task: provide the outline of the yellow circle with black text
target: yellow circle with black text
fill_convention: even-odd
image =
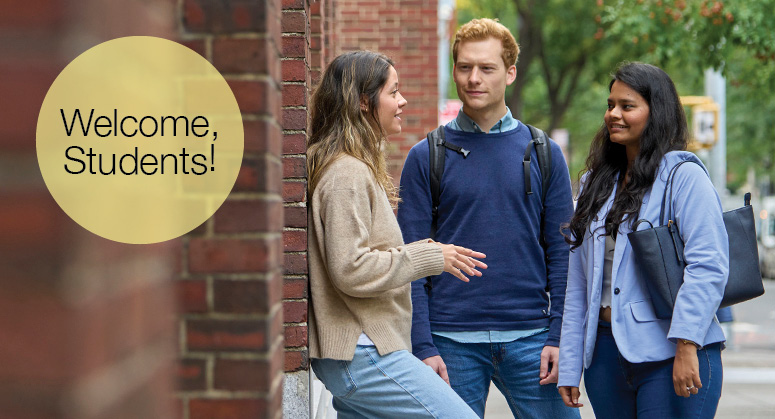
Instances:
[[[80,55],[61,72],[50,88],[41,107],[37,127],[37,153],[40,169],[49,191],[64,211],[81,226],[102,237],[119,242],[141,244],[161,242],[181,236],[203,223],[220,207],[232,189],[242,162],[244,137],[241,113],[232,91],[220,73],[205,59],[190,49],[173,41],[153,37],[137,36],[116,39],[99,44]]]

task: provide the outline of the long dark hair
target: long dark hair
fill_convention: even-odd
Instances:
[[[341,155],[350,155],[362,161],[367,165],[379,184],[384,188],[392,204],[396,204],[399,200],[396,189],[388,172],[384,154],[382,148],[385,136],[378,117],[379,95],[389,76],[389,71],[394,62],[383,54],[369,51],[354,51],[339,55],[328,65],[314,94],[311,101],[310,135],[307,143],[307,171],[309,184],[308,189],[311,197],[325,169]],[[365,97],[367,104],[367,111],[361,111],[361,102]]]
[[[613,234],[618,230],[620,224],[627,221],[633,224],[639,212],[644,194],[650,189],[656,178],[658,166],[666,153],[675,150],[685,150],[689,138],[686,117],[674,84],[668,75],[658,67],[648,64],[636,62],[625,62],[618,67],[609,85],[609,92],[616,80],[624,83],[642,96],[649,105],[649,117],[641,135],[639,152],[629,169],[630,178],[626,185],[616,196],[606,219],[605,228],[606,235]],[[608,129],[603,123],[594,138],[586,162],[586,179],[577,203],[577,207],[568,227],[572,235],[565,240],[575,249],[583,243],[586,231],[611,193],[617,180],[617,173],[624,175],[629,167],[624,145],[611,142]]]

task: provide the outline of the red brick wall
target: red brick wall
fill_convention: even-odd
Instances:
[[[182,269],[176,285],[183,311],[179,320],[180,340],[179,395],[185,419],[254,418],[273,418],[282,416],[283,326],[283,230],[285,189],[282,182],[284,170],[281,109],[283,105],[281,52],[284,48],[280,24],[282,10],[279,1],[235,0],[181,0],[181,35],[187,44],[211,61],[228,81],[243,113],[245,133],[245,151],[242,168],[231,195],[211,219],[183,239],[181,253]]]
[[[436,1],[342,2],[335,0],[283,0],[277,3],[247,1],[183,0],[183,25],[185,38],[227,76],[246,115],[246,155],[243,170],[232,197],[213,219],[185,240],[180,294],[189,312],[182,317],[181,395],[187,416],[232,414],[236,417],[255,413],[260,417],[277,416],[278,389],[282,389],[278,360],[284,360],[284,370],[291,383],[296,383],[308,368],[307,327],[307,272],[305,150],[309,92],[327,63],[342,51],[359,47],[384,51],[396,60],[403,90],[410,104],[405,116],[404,135],[393,141],[393,167],[396,178],[407,150],[436,124],[436,18]],[[302,405],[307,393],[293,390],[286,394],[287,404]],[[278,294],[277,278],[282,278],[282,303]],[[219,285],[232,287],[219,298]]]
[[[36,163],[35,130],[39,108],[50,84],[67,63],[89,47],[115,37],[141,34],[171,37],[175,34],[173,2],[159,2],[151,6],[145,1],[129,0],[115,4],[99,1],[30,0],[4,3],[0,15],[0,112],[3,122],[0,129],[0,318],[0,418],[103,418],[174,417],[172,400],[174,313],[174,298],[170,278],[173,274],[175,241],[153,246],[123,245],[97,237],[80,227],[62,212],[46,188]]]
[[[306,164],[306,150],[308,115],[308,101],[325,65],[327,36],[326,9],[334,4],[334,0],[307,1],[303,0],[284,0],[282,25],[283,33],[283,57],[282,61],[283,77],[283,196],[285,204],[284,257],[284,302],[286,359],[284,369],[287,373],[309,369],[307,332],[308,286],[307,251]]]
[[[310,4],[305,0],[283,0],[282,33],[283,56],[282,60],[283,96],[282,122],[283,132],[283,196],[286,216],[283,235],[284,252],[284,279],[283,308],[285,327],[285,371],[290,372],[308,369],[307,331],[307,292],[306,173],[305,152],[306,148],[307,108],[310,79]]]
[[[395,61],[401,90],[408,103],[405,107],[401,135],[390,137],[388,152],[391,170],[397,183],[406,154],[414,144],[425,137],[426,133],[437,126],[438,93],[437,78],[438,37],[437,32],[437,0],[347,0],[338,2],[336,6],[336,53],[360,49],[368,49],[384,53]]]

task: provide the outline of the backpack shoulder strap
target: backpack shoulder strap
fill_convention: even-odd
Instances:
[[[429,144],[430,182],[430,186],[432,201],[432,217],[431,228],[429,238],[435,239],[438,217],[438,210],[440,199],[440,186],[445,164],[445,137],[444,126],[440,126],[427,134],[427,140]],[[429,298],[431,294],[433,285],[431,277],[427,277],[424,286]]]
[[[444,146],[445,140],[444,126],[440,126],[427,134],[427,138],[429,145],[430,179],[430,186],[432,201],[432,221],[430,234],[430,238],[435,239],[438,215],[438,210],[440,199],[440,185],[444,170],[445,160],[445,150]]]
[[[528,194],[532,193],[530,185],[529,167],[531,147],[535,147],[536,151],[537,159],[542,177],[542,204],[545,200],[546,194],[548,190],[549,179],[551,175],[552,168],[551,149],[548,138],[545,132],[531,125],[526,124],[531,133],[532,141],[528,146],[523,161],[523,166],[525,170],[525,174],[526,190]],[[527,165],[524,164],[527,160]]]
[[[545,204],[546,196],[549,186],[549,181],[552,169],[551,150],[551,146],[548,138],[545,132],[531,125],[526,124],[531,133],[532,141],[528,143],[523,160],[523,164],[525,187],[526,194],[531,195],[532,191],[530,173],[530,161],[532,148],[535,147],[539,168],[541,175],[541,183],[542,189],[541,194],[540,235],[539,240],[543,248],[547,249],[547,243],[545,237]]]

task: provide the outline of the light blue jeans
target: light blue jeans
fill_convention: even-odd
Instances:
[[[358,346],[352,361],[346,361],[327,359],[312,359],[311,365],[316,375],[333,395],[333,405],[340,419],[361,418],[394,418],[399,419],[416,418],[463,419],[467,418],[476,419],[476,415],[460,397],[429,367],[405,350],[393,352],[381,357],[374,346]]]
[[[511,342],[501,343],[462,343],[437,335],[433,335],[433,341],[446,365],[452,387],[475,412],[479,417],[483,417],[491,380],[505,397],[515,418],[572,419],[580,419],[579,410],[565,406],[557,390],[556,384],[539,385],[540,358],[548,333],[544,332],[535,335],[524,337]]]

